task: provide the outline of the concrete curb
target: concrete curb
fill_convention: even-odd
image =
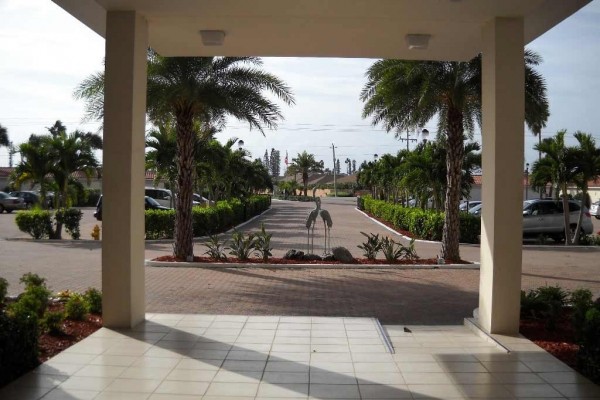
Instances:
[[[266,269],[355,269],[359,270],[364,269],[396,269],[401,270],[424,269],[455,269],[476,270],[480,267],[479,263],[467,264],[446,264],[442,265],[420,264],[399,265],[397,264],[375,264],[371,265],[357,264],[272,264],[254,263],[250,262],[242,264],[234,263],[228,263],[182,262],[167,262],[146,260],[145,265],[150,267],[187,268],[216,269],[239,269],[243,268]]]
[[[409,241],[413,239],[400,233],[389,227],[376,219],[373,218],[367,214],[363,211],[357,208],[355,208],[355,210],[362,214],[367,218],[389,231],[398,235],[404,239]],[[441,242],[435,241],[431,241],[419,239],[415,239],[415,242],[420,243],[437,244],[441,244]]]

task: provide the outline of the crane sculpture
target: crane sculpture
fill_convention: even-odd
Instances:
[[[329,255],[328,243],[331,248],[330,237],[330,231],[332,227],[333,223],[330,213],[324,209],[320,209],[320,198],[317,198],[318,202],[319,214],[323,221],[324,225],[325,238],[324,247],[324,255]]]
[[[316,220],[320,210],[320,202],[315,201],[316,205],[315,209],[311,210],[306,220],[307,236],[307,254],[312,254],[314,247],[314,228]],[[312,230],[312,235],[310,234]]]
[[[314,229],[317,217],[319,216],[323,219],[325,236],[324,242],[324,254],[328,254],[329,250],[328,245],[330,246],[330,230],[333,224],[332,219],[330,214],[327,210],[321,209],[321,202],[320,198],[315,198],[316,209],[311,210],[308,216],[306,221],[307,235],[307,254],[312,254],[314,251]]]

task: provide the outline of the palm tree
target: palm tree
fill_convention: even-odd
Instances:
[[[2,146],[9,147],[10,145],[10,140],[9,140],[7,128],[6,128],[0,124],[0,147]]]
[[[53,164],[53,158],[49,148],[48,141],[39,139],[40,137],[32,134],[29,141],[19,145],[19,150],[22,160],[16,167],[13,173],[12,180],[18,189],[24,181],[30,181],[32,185],[36,184],[40,184],[40,204],[46,205],[46,196],[48,184],[48,176],[51,172]]]
[[[364,118],[371,116],[373,125],[382,123],[387,131],[394,130],[397,137],[402,132],[423,126],[436,115],[438,116],[438,131],[443,134],[447,151],[447,183],[445,201],[445,216],[442,240],[442,257],[454,260],[460,259],[459,244],[459,219],[460,183],[464,153],[465,131],[471,135],[476,125],[481,125],[481,54],[468,62],[381,60],[373,64],[367,72],[368,80],[361,93],[361,98],[365,103],[363,114]],[[532,69],[535,64],[540,58],[533,52],[525,50],[525,83],[526,103],[546,93],[543,78]],[[539,121],[548,116],[541,113],[532,114],[531,107],[526,105],[526,123],[542,125]]]
[[[542,142],[541,130],[546,127],[546,123],[549,116],[549,105],[547,95],[547,89],[545,81],[539,73],[532,69],[525,76],[526,81],[525,84],[525,115],[526,123],[534,135],[538,137],[538,145]],[[529,51],[525,53],[526,65],[533,66],[537,66],[541,64],[542,58],[539,54]],[[538,160],[541,160],[541,151],[538,151]]]
[[[562,200],[564,215],[565,242],[567,245],[571,244],[569,204],[568,200],[567,184],[575,178],[575,159],[576,155],[572,148],[566,148],[564,138],[566,134],[566,130],[560,130],[554,137],[543,139],[541,143],[534,146],[534,149],[539,151],[544,155],[542,159],[534,163],[532,170],[534,182],[538,182],[544,177],[551,177],[551,181],[556,188],[555,193],[557,202],[562,191]]]
[[[193,236],[191,212],[194,177],[194,166],[198,122],[210,122],[214,115],[229,116],[247,122],[251,128],[257,128],[262,134],[264,126],[274,129],[278,120],[283,118],[279,107],[262,93],[266,91],[270,92],[290,106],[294,101],[291,91],[283,82],[273,75],[261,70],[262,61],[255,57],[162,57],[149,49],[148,62],[147,105],[151,121],[159,121],[168,116],[174,118],[177,135],[177,152],[176,156],[178,197],[177,196],[174,254],[177,258],[185,259],[193,255]],[[86,112],[88,117],[101,118],[104,86],[104,74],[97,74],[88,78],[76,89],[75,96],[87,100]]]
[[[320,162],[315,160],[314,154],[309,154],[305,151],[301,152],[303,153],[299,153],[297,157],[292,159],[292,163],[288,166],[288,171],[295,174],[297,173],[301,174],[302,178],[304,196],[307,196],[308,185],[308,181],[309,173],[314,172],[323,172],[323,166]]]
[[[150,130],[146,136],[146,148],[150,149],[146,154],[146,169],[155,171],[155,184],[161,180],[165,180],[169,183],[169,187],[175,194],[175,184],[177,177],[177,170],[174,162],[176,155],[176,133],[174,124],[170,121],[161,124],[155,129]],[[174,200],[171,196],[171,202]]]
[[[93,174],[97,173],[99,164],[94,154],[97,144],[101,143],[101,139],[98,135],[90,134],[78,131],[68,134],[64,130],[55,134],[47,139],[47,144],[52,161],[50,172],[53,176],[56,184],[59,190],[59,194],[57,202],[57,207],[66,207],[70,206],[69,187],[73,180],[72,175],[76,171],[85,174],[89,183]],[[58,220],[53,239],[61,239],[62,223]]]
[[[574,148],[576,162],[575,166],[574,177],[577,184],[582,193],[582,202],[578,218],[577,226],[573,240],[574,244],[579,244],[584,207],[589,207],[588,182],[597,179],[600,175],[600,148],[596,147],[595,139],[589,134],[577,131],[574,135],[578,142],[578,147]]]

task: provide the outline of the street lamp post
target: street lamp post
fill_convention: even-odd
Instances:
[[[525,178],[525,200],[528,200],[528,196],[529,178],[529,168],[530,164],[528,163],[526,163],[526,167],[524,172]]]

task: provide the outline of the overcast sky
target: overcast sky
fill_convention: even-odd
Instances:
[[[79,129],[96,131],[96,123],[82,123],[83,103],[74,99],[72,93],[77,84],[90,74],[101,69],[104,55],[104,40],[49,0],[0,0],[0,13],[2,20],[0,27],[0,123],[8,129],[10,139],[16,144],[26,141],[31,133],[41,134],[59,118],[70,130]],[[372,160],[374,154],[394,153],[407,145],[361,117],[362,105],[358,97],[365,82],[364,73],[374,60],[361,59],[264,58],[264,68],[280,77],[293,89],[296,99],[295,107],[282,106],[285,120],[280,123],[278,131],[266,131],[264,137],[257,131],[249,132],[247,126],[233,119],[218,137],[223,141],[231,137],[242,139],[254,158],[262,158],[266,149],[280,149],[282,162],[287,150],[290,160],[303,150],[313,154],[329,168],[332,164],[332,142],[337,146],[336,155],[343,162],[346,158],[355,159],[358,165],[364,160]],[[567,129],[571,134],[578,130],[593,134],[600,144],[600,1],[594,1],[576,14],[527,46],[543,55],[544,62],[539,69],[547,80],[551,111],[547,127],[542,132],[543,137],[552,136],[558,129]],[[526,162],[532,162],[538,157],[531,147],[537,142],[530,132],[525,132]],[[8,152],[4,148],[0,150],[0,166],[8,166]],[[435,135],[436,126],[433,121],[425,127]],[[475,140],[481,141],[480,134],[475,134]]]

